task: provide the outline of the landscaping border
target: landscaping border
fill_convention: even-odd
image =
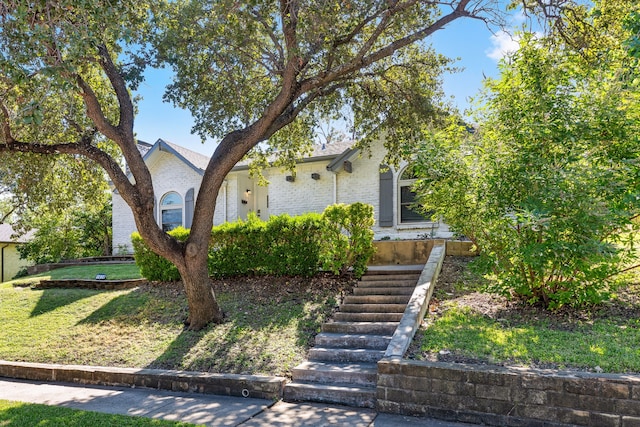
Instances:
[[[190,392],[276,400],[282,397],[286,378],[254,375],[227,374],[185,371],[150,369],[103,367],[76,365],[67,365],[0,361],[0,377],[4,377],[37,381],[65,382],[89,385],[139,387],[185,392]]]

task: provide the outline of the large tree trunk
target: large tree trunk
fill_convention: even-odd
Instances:
[[[209,275],[207,263],[208,257],[208,238],[202,246],[192,242],[187,244],[183,258],[184,262],[176,265],[180,273],[183,283],[187,299],[189,310],[189,315],[186,323],[190,330],[199,330],[204,328],[210,323],[218,324],[223,322],[223,313],[217,302]]]
[[[210,323],[214,323],[218,324],[223,322],[223,313],[217,302],[208,272],[207,261],[207,251],[203,250],[191,255],[187,253],[184,259],[184,263],[177,266],[182,279],[187,298],[189,313],[186,323],[191,330],[199,330],[205,327]]]

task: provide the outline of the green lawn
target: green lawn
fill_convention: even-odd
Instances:
[[[194,424],[120,415],[108,414],[78,410],[69,408],[0,400],[0,426],[36,426],[59,427],[110,427],[114,426],[125,427],[183,427],[194,426]]]
[[[107,275],[107,279],[119,280],[120,279],[136,279],[141,278],[140,271],[137,265],[133,264],[105,264],[99,265],[73,266],[57,269],[35,275],[13,280],[0,285],[1,286],[26,285],[38,283],[40,280],[57,279],[94,279],[96,275],[101,273]]]
[[[228,321],[221,325],[213,325],[200,332],[186,331],[183,324],[187,314],[186,300],[181,284],[145,285],[131,290],[105,291],[73,288],[36,290],[26,287],[0,286],[0,360],[130,367],[148,367],[218,372],[278,375],[288,375],[292,368],[303,361],[314,335],[333,310],[345,286],[343,282],[324,279],[271,278],[264,280],[254,279],[215,282],[216,295]]]
[[[427,326],[418,332],[411,357],[418,359],[464,361],[565,369],[582,369],[620,373],[640,373],[640,286],[637,282],[637,277],[630,277],[630,282],[610,302],[580,311],[565,309],[558,312],[551,312],[514,303],[507,304],[501,297],[488,297],[477,292],[482,287],[472,275],[464,274],[454,283],[438,283],[434,294],[437,307],[427,317]]]

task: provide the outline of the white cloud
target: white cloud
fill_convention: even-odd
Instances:
[[[509,54],[518,50],[519,46],[518,38],[503,30],[491,36],[490,39],[492,46],[491,48],[486,50],[485,52],[488,57],[496,61],[500,60]]]

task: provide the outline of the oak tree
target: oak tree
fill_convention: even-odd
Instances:
[[[250,150],[267,146],[282,151],[309,140],[319,119],[334,118],[347,108],[364,142],[382,135],[396,148],[418,136],[415,123],[436,119],[440,94],[438,76],[448,62],[427,45],[428,37],[457,19],[478,19],[496,23],[503,14],[499,0],[336,0],[169,1],[165,2],[56,0],[20,1],[0,1],[0,152],[65,153],[90,159],[104,168],[120,195],[132,209],[138,231],[152,250],[174,263],[181,274],[189,305],[189,324],[193,330],[224,319],[207,276],[207,255],[216,197],[226,175]],[[135,105],[131,95],[149,58],[175,68],[175,78],[165,97],[192,112],[196,121],[195,132],[220,139],[204,174],[196,201],[191,234],[186,242],[178,242],[160,229],[154,216],[154,191],[150,173],[136,147],[134,131]],[[570,0],[526,1],[525,7],[543,7],[545,13],[560,10]],[[131,173],[127,174],[118,160],[122,154]]]

